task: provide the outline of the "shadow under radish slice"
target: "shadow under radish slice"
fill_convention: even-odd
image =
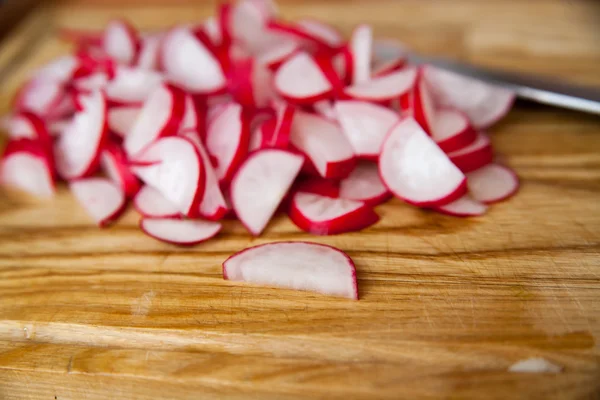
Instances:
[[[135,196],[133,201],[134,208],[144,217],[169,218],[179,217],[180,213],[177,206],[163,196],[159,191],[152,187],[147,185],[144,185]]]
[[[423,207],[434,207],[449,203],[463,196],[467,192],[466,179],[462,172],[452,163],[448,157],[427,134],[413,118],[409,117],[399,122],[390,132],[384,143],[379,160],[379,170],[383,182],[393,194],[411,204]]]
[[[290,102],[302,104],[311,104],[315,102],[329,97],[332,93],[333,87],[321,69],[312,56],[304,52],[301,52],[292,57],[282,64],[275,74],[274,80],[275,88],[280,95]]]
[[[104,51],[112,58],[122,64],[131,65],[135,60],[140,49],[140,44],[137,32],[130,24],[122,20],[112,20],[107,26],[104,32],[102,42]]]
[[[160,241],[172,244],[184,246],[191,246],[205,241],[213,237],[218,234],[222,227],[220,223],[200,220],[190,220],[175,218],[143,218],[140,222],[140,227],[144,233]]]
[[[231,183],[231,204],[238,218],[251,233],[256,236],[262,232],[281,203],[302,167],[304,160],[302,156],[280,149],[264,149],[251,154],[240,167]]]
[[[299,241],[297,242],[277,242],[257,246],[240,251],[227,259],[223,264],[223,276],[225,280],[239,281],[275,287],[317,292],[326,295],[342,297],[354,300],[358,300],[358,292],[355,265],[349,256],[336,248],[320,244]]]
[[[434,208],[434,210],[444,214],[460,217],[466,217],[479,216],[484,215],[487,210],[487,206],[484,204],[474,199],[468,194],[450,203]]]
[[[412,67],[406,67],[398,71],[379,77],[373,78],[366,82],[347,87],[344,91],[345,95],[353,99],[377,102],[382,102],[391,100],[400,96],[409,90],[414,85],[417,74],[417,68]]]
[[[349,48],[352,64],[352,78],[351,83],[354,85],[365,83],[371,80],[371,65],[372,53],[373,37],[372,28],[367,25],[360,25],[355,28],[350,39]]]
[[[110,179],[121,187],[127,197],[134,196],[140,188],[140,182],[130,169],[128,163],[125,153],[119,145],[111,142],[107,144],[102,152],[100,161],[103,170],[107,176]]]
[[[345,199],[361,201],[368,205],[373,207],[384,202],[393,196],[381,180],[377,164],[363,162],[358,165],[347,178],[343,179],[340,183],[340,189],[339,196]]]
[[[2,157],[0,164],[0,183],[14,187],[36,196],[45,197],[51,197],[55,192],[52,164],[48,157],[47,151],[39,141],[27,139],[20,139],[9,142]]]
[[[483,133],[479,132],[475,141],[463,148],[453,152],[448,153],[448,156],[453,163],[462,171],[466,173],[474,171],[492,162],[493,160],[493,149],[489,137]]]
[[[356,156],[371,159],[376,159],[379,155],[384,139],[394,125],[399,121],[399,117],[396,113],[385,107],[362,101],[337,101],[334,106],[338,120],[346,137],[353,149]]]
[[[108,127],[110,131],[119,136],[124,138],[130,133],[137,120],[141,110],[141,107],[133,106],[126,106],[122,107],[113,107],[108,110]]]
[[[442,150],[448,153],[459,150],[468,146],[477,140],[477,133],[471,126],[467,117],[461,112],[450,109],[439,109],[436,114],[436,118],[432,126],[431,135],[434,140]]]
[[[483,203],[490,204],[504,200],[516,193],[519,187],[519,181],[517,175],[510,168],[497,164],[489,164],[481,168],[472,172],[467,175],[467,181],[470,193],[473,198]]]
[[[108,179],[102,178],[88,178],[71,181],[68,185],[72,193],[88,214],[100,227],[104,227],[114,220],[124,211],[126,203],[125,195],[119,186]]]

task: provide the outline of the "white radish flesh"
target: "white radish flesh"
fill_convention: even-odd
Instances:
[[[441,109],[436,112],[436,118],[432,126],[431,135],[434,140],[438,145],[443,150],[447,153],[459,150],[473,143],[477,138],[476,132],[470,125],[468,118],[462,113],[458,111],[450,109]]]
[[[384,76],[371,79],[370,81],[348,87],[345,90],[345,94],[353,99],[372,101],[378,102],[387,101],[400,96],[409,90],[414,84],[417,74],[416,68],[412,67],[408,67]]]
[[[55,191],[52,173],[52,166],[49,160],[39,142],[25,139],[15,141],[11,141],[7,146],[0,165],[0,183],[12,186],[36,196],[45,197],[51,197]]]
[[[118,185],[105,178],[88,178],[72,181],[69,185],[70,190],[92,219],[101,227],[105,226],[118,217],[125,208],[125,194]]]
[[[121,137],[125,137],[132,131],[133,127],[136,123],[142,107],[132,106],[126,106],[124,107],[113,107],[109,109],[107,119],[108,127],[110,131]]]
[[[302,52],[297,54],[285,62],[277,71],[274,79],[275,87],[279,94],[288,100],[299,103],[312,103],[327,97],[332,93],[333,87],[313,58],[306,53]]]
[[[110,100],[121,103],[142,103],[159,87],[163,80],[162,76],[159,73],[138,68],[117,67],[115,76],[106,87],[106,95]]]
[[[466,173],[476,170],[492,162],[493,158],[493,149],[489,137],[483,133],[480,132],[472,143],[465,147],[453,152],[448,153],[450,160],[462,171]]]
[[[471,173],[467,174],[467,182],[470,193],[474,199],[484,203],[489,204],[501,201],[513,195],[518,190],[519,184],[518,177],[511,169],[501,165],[495,164],[489,164]]]
[[[178,216],[180,213],[177,206],[170,201],[157,190],[151,186],[145,185],[139,191],[134,198],[134,207],[143,217],[161,217],[165,218]]]
[[[479,216],[483,215],[487,211],[487,207],[482,203],[473,199],[470,195],[465,195],[458,199],[445,205],[440,206],[435,208],[436,211],[452,216],[463,217]]]
[[[135,31],[130,25],[123,21],[119,20],[116,20],[109,23],[105,30],[103,40],[103,47],[107,54],[122,64],[132,64],[134,61],[139,49],[139,40]]]
[[[353,70],[352,84],[356,85],[368,82],[371,78],[371,59],[373,36],[371,27],[367,25],[359,25],[353,32],[350,41],[350,49],[353,65],[352,72]]]
[[[331,26],[317,20],[311,19],[302,19],[296,22],[296,26],[297,26],[309,35],[317,39],[333,49],[341,47],[344,43],[343,38],[337,30]]]
[[[156,239],[171,244],[187,246],[198,244],[215,236],[221,229],[221,223],[198,220],[188,220],[173,218],[143,218],[140,222],[140,226],[143,232]]]
[[[385,201],[392,196],[381,180],[379,174],[378,165],[371,163],[363,162],[358,165],[347,178],[343,179],[340,183],[340,191],[339,196],[346,199],[353,200],[362,201],[371,206],[377,205]]]

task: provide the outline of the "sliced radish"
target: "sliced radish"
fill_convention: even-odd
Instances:
[[[187,216],[196,216],[205,191],[205,170],[199,154],[194,144],[186,138],[180,137],[164,137],[151,144],[136,160],[156,163],[144,166],[131,166],[132,170],[147,184],[159,190],[161,194],[175,204],[180,212]]]
[[[400,105],[404,116],[412,116],[423,128],[427,133],[431,135],[433,130],[433,126],[436,122],[437,118],[436,111],[432,98],[427,85],[422,77],[422,73],[420,73],[414,86],[400,97]]]
[[[114,133],[121,137],[126,137],[132,130],[139,116],[142,107],[130,106],[125,106],[123,107],[114,107],[108,110],[108,128]]]
[[[473,199],[470,195],[465,195],[458,199],[445,205],[440,206],[435,208],[436,211],[453,216],[462,217],[481,216],[487,211],[487,207],[482,203]]]
[[[301,192],[310,193],[336,198],[340,197],[340,182],[336,180],[326,179],[318,177],[311,177],[296,181],[293,188],[294,192]]]
[[[339,122],[345,135],[353,149],[356,156],[371,159],[376,159],[379,155],[384,139],[393,126],[399,121],[398,115],[389,109],[378,105],[362,101],[337,101],[334,106],[337,116]]]
[[[144,217],[157,217],[161,218],[176,217],[180,215],[179,208],[166,198],[157,190],[151,186],[145,185],[138,192],[134,198],[133,203],[136,210]]]
[[[352,84],[355,85],[366,83],[371,79],[371,58],[373,38],[372,29],[369,25],[359,25],[353,32],[350,41],[350,52],[353,65],[352,70]]]
[[[23,112],[7,118],[6,129],[10,138],[15,139],[21,138],[38,139],[44,143],[50,143],[50,135],[43,119],[30,112]]]
[[[106,94],[109,100],[120,103],[142,103],[159,87],[163,80],[162,76],[158,73],[140,68],[118,67],[114,78],[106,87]]]
[[[104,148],[101,155],[101,162],[102,168],[108,178],[119,185],[127,197],[131,197],[137,193],[140,188],[140,182],[130,170],[125,153],[120,146],[110,141]]]
[[[450,109],[441,109],[436,112],[436,118],[432,126],[431,133],[432,137],[439,147],[447,153],[459,150],[470,145],[477,139],[477,132],[472,128],[466,115],[458,111]]]
[[[125,208],[126,203],[124,193],[118,185],[105,178],[88,178],[71,181],[69,187],[74,196],[87,212],[100,227],[104,227],[116,219],[122,212]]]
[[[340,33],[336,29],[329,25],[314,19],[309,19],[305,18],[298,21],[294,24],[311,37],[316,39],[332,49],[337,49],[344,45],[344,40]]]
[[[328,100],[321,100],[314,103],[313,106],[314,110],[323,117],[329,120],[333,121],[337,121],[337,115],[332,103]]]
[[[449,203],[461,197],[466,191],[466,179],[462,172],[458,169],[412,117],[407,117],[397,124],[390,132],[383,145],[379,161],[379,170],[383,182],[393,194],[409,203],[419,206],[437,206]]]
[[[63,83],[65,83],[71,80],[79,67],[79,60],[74,56],[70,55],[60,57],[38,70],[34,73],[35,79],[57,81]]]
[[[372,77],[380,77],[402,69],[407,65],[407,60],[405,56],[400,56],[387,60],[379,62],[373,65],[372,70]]]
[[[138,35],[135,29],[128,23],[122,20],[114,20],[109,23],[105,30],[103,40],[103,47],[107,54],[116,60],[120,63],[129,65],[134,62],[139,50],[140,45]]]
[[[173,218],[143,218],[140,222],[140,227],[144,233],[158,240],[171,244],[187,246],[194,245],[205,241],[215,236],[220,231],[222,227],[220,223],[200,220],[188,220]]]
[[[232,181],[231,188],[231,198],[232,206],[240,220],[253,235],[258,236],[264,229],[288,191],[301,168],[304,160],[302,156],[278,149],[264,149],[256,152],[249,156],[239,169]]]
[[[259,62],[274,70],[278,69],[284,62],[290,58],[299,51],[299,46],[296,42],[290,41],[286,41],[274,45],[265,50],[258,55],[257,60]]]
[[[126,138],[124,144],[125,149],[129,156],[133,156],[142,150],[158,138],[171,135],[175,135],[178,131],[184,116],[186,94],[180,89],[171,85],[161,85],[153,92],[144,104],[136,121]]]
[[[206,140],[206,147],[210,155],[214,157],[218,160],[218,165],[216,168],[216,173],[220,183],[227,183],[230,181],[238,167],[245,158],[247,153],[249,142],[249,127],[242,114],[243,108],[238,104],[234,103],[230,103],[217,115],[210,121],[207,129]]]
[[[168,78],[185,89],[193,93],[211,93],[219,91],[225,88],[226,84],[226,79],[220,64],[216,58],[188,29],[182,28],[175,28],[165,37],[162,44],[161,61],[164,69]]]
[[[55,80],[37,79],[29,82],[19,90],[15,100],[15,109],[19,112],[31,112],[42,117],[47,116],[61,103],[65,95],[63,84]]]
[[[351,86],[345,89],[345,94],[350,97],[355,99],[379,102],[387,101],[400,96],[410,89],[414,84],[417,74],[416,68],[412,67],[407,67],[403,69],[381,77],[374,78],[367,82]]]
[[[489,164],[468,174],[467,179],[470,194],[474,199],[487,204],[498,202],[506,199],[514,194],[518,190],[519,184],[518,178],[514,172],[510,168],[496,164]]]
[[[105,96],[100,92],[94,92],[89,95],[79,96],[77,101],[82,105],[82,110],[76,113],[73,119],[60,136],[54,146],[57,171],[62,178],[69,180],[84,177],[94,172],[98,164],[101,151],[107,137],[107,106]]]
[[[437,101],[441,105],[455,108],[466,113],[475,128],[480,129],[488,127],[504,116],[509,111],[516,95],[512,91],[473,79],[448,71],[429,66],[424,69],[424,75]]]
[[[324,178],[342,178],[348,175],[356,164],[353,150],[338,125],[319,116],[303,112],[297,111],[295,114],[292,126],[290,139],[292,144],[306,155],[314,165],[320,175]]]
[[[297,54],[285,62],[277,71],[274,79],[275,87],[279,94],[288,100],[293,102],[307,104],[326,98],[332,94],[333,87],[313,58],[307,53],[302,52]]]
[[[61,135],[62,133],[71,122],[71,121],[70,117],[69,119],[65,119],[53,121],[49,123],[47,127],[48,129],[48,133],[49,133],[51,137],[56,138],[56,137]]]
[[[217,20],[213,15],[204,21],[201,25],[203,31],[207,36],[210,40],[213,46],[217,47],[221,45],[222,41],[221,31]]]
[[[268,121],[262,126],[262,138],[263,140],[261,148],[276,148],[287,149],[289,145],[292,126],[296,109],[292,106],[288,104],[276,105],[276,118]]]
[[[199,126],[199,119],[197,110],[194,102],[191,95],[186,95],[185,104],[185,109],[183,119],[179,128],[179,131],[183,131],[192,130],[197,131]]]
[[[340,183],[340,191],[339,196],[345,199],[361,201],[370,206],[375,206],[384,202],[389,199],[392,195],[388,190],[381,180],[377,164],[363,162],[358,165],[347,178],[343,179]]]
[[[476,170],[492,162],[493,158],[493,149],[489,137],[483,133],[479,132],[475,141],[469,145],[459,150],[449,153],[448,156],[453,163],[462,171],[466,173]]]
[[[298,192],[292,198],[289,214],[290,219],[301,229],[307,232],[317,235],[330,235],[359,230],[366,228],[376,223],[379,219],[378,215],[368,206],[364,202],[339,198],[333,198],[310,193]]]
[[[53,195],[55,191],[53,178],[52,174],[53,168],[43,144],[36,140],[27,139],[11,140],[7,146],[0,165],[0,182],[7,185],[13,186],[36,196],[45,197],[49,197]]]
[[[137,62],[137,67],[147,70],[157,70],[159,66],[159,62],[161,43],[165,35],[162,33],[163,32],[144,36],[141,40],[140,45],[140,50]]]
[[[277,242],[257,246],[240,251],[227,259],[223,264],[223,276],[226,280],[246,282],[282,288],[317,292],[326,295],[337,296],[357,300],[358,296],[355,265],[348,255],[338,249],[320,244],[304,242]]]

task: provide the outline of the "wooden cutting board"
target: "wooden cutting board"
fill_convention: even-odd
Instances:
[[[317,238],[300,232],[284,215],[274,220],[261,238],[252,239],[238,222],[227,222],[219,239],[187,249],[161,244],[141,234],[136,213],[130,210],[114,227],[97,230],[63,187],[53,201],[37,202],[4,191],[0,196],[0,399],[209,399],[240,398],[273,399],[425,398],[546,399],[600,398],[600,121],[598,117],[519,103],[508,117],[490,132],[501,159],[516,169],[523,183],[515,198],[491,208],[486,217],[470,219],[449,218],[393,201],[377,209],[382,221],[364,232]],[[373,23],[377,36],[397,37],[423,53],[460,57],[471,62],[549,74],[583,83],[600,84],[600,2],[553,0],[353,1],[298,0],[281,5],[284,17],[316,16],[337,26],[346,34],[359,22]],[[220,263],[232,253],[246,247],[276,240],[312,240],[346,249],[357,265],[361,301],[354,302],[301,292],[263,288],[222,281]],[[100,29],[111,17],[126,16],[142,29],[154,29],[204,18],[212,13],[215,3],[181,1],[169,6],[136,2],[71,1],[34,15],[0,48],[0,66],[12,59],[32,30],[45,28],[42,41],[26,45],[29,52],[1,85],[0,112],[7,113],[10,97],[32,69],[69,49],[54,36],[57,27]],[[562,373],[508,373],[509,365],[529,357],[542,357],[563,368]]]

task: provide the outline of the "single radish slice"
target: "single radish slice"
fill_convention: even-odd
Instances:
[[[362,101],[337,101],[334,106],[338,120],[346,137],[353,149],[356,156],[369,159],[376,159],[379,155],[384,139],[393,126],[400,120],[396,113],[385,107]]]
[[[135,208],[143,217],[152,217],[163,218],[176,217],[180,215],[179,208],[166,198],[157,190],[151,186],[145,185],[138,192],[135,196],[133,202]]]
[[[353,32],[350,41],[349,48],[353,65],[352,68],[352,84],[356,85],[368,82],[371,78],[371,58],[373,39],[372,27],[365,25],[359,25]]]
[[[340,189],[339,196],[345,199],[362,201],[369,206],[375,206],[384,202],[389,199],[392,195],[385,186],[381,180],[379,174],[378,165],[371,163],[360,163],[347,178],[343,179],[340,183]]]
[[[436,110],[430,93],[427,85],[422,77],[422,73],[418,73],[416,84],[408,91],[401,96],[400,101],[400,106],[405,116],[412,116],[423,128],[427,133],[431,135],[433,130],[433,126],[437,119]]]
[[[132,172],[129,167],[125,153],[121,147],[113,142],[109,142],[104,148],[101,155],[101,166],[107,177],[120,186],[127,197],[132,197],[137,193],[140,188],[140,182]]]
[[[338,125],[320,116],[298,111],[296,111],[292,125],[290,140],[293,146],[305,154],[314,165],[321,177],[326,178],[342,178],[347,176],[352,170],[356,164],[353,150]]]
[[[79,67],[79,61],[75,56],[69,55],[60,57],[51,62],[34,73],[35,79],[50,80],[65,83],[69,82],[77,71]]]
[[[122,20],[114,20],[108,24],[105,30],[103,38],[103,47],[106,53],[120,63],[129,65],[134,62],[139,50],[140,45],[138,35],[135,29],[128,23]]]
[[[200,220],[188,220],[176,218],[151,218],[145,217],[140,222],[140,227],[144,233],[160,241],[172,244],[186,246],[194,245],[205,241],[213,237],[218,234],[222,227],[220,223]]]
[[[0,182],[7,185],[12,186],[36,196],[43,197],[51,197],[55,192],[53,176],[53,168],[46,151],[45,147],[37,140],[25,139],[11,140],[6,147],[0,166]]]
[[[475,141],[469,145],[459,150],[448,153],[448,156],[453,163],[462,171],[466,173],[474,171],[492,162],[493,158],[493,149],[489,137],[483,133],[479,132]]]
[[[503,117],[510,109],[515,98],[515,94],[510,90],[492,85],[451,72],[433,67],[428,65],[424,70],[424,76],[432,91],[435,98],[440,105],[455,108],[466,113],[475,129],[482,129],[488,127]]]
[[[199,154],[194,144],[186,138],[176,136],[162,138],[151,144],[135,161],[150,162],[151,164],[143,166],[136,165],[131,167],[133,172],[137,175],[147,184],[157,189],[164,196],[176,205],[181,213],[187,216],[196,216],[205,191],[205,170]]]
[[[403,69],[381,77],[374,78],[367,82],[351,86],[345,89],[345,94],[351,98],[370,101],[379,102],[388,101],[400,96],[406,92],[414,85],[417,74],[416,68],[412,67],[407,67]]]
[[[211,156],[215,157],[218,162],[215,170],[220,183],[224,184],[230,182],[237,169],[246,156],[249,143],[249,128],[248,123],[244,118],[242,114],[243,108],[238,104],[234,103],[230,103],[209,122],[206,135],[206,148]]]
[[[506,199],[514,194],[518,190],[519,182],[517,175],[510,168],[496,164],[489,164],[468,174],[467,179],[470,194],[474,199],[487,204],[498,202]]]
[[[462,217],[468,217],[479,216],[484,215],[487,210],[487,206],[479,201],[475,200],[468,194],[450,203],[440,206],[433,208],[437,211],[441,213],[453,216]]]
[[[158,138],[166,136],[175,135],[178,131],[184,116],[186,94],[180,89],[171,85],[161,85],[153,92],[144,104],[135,123],[127,135],[123,145],[129,157],[134,156]]]
[[[290,41],[285,41],[278,44],[273,45],[262,52],[257,56],[257,61],[262,64],[273,70],[277,70],[284,62],[290,58],[299,51],[299,46],[296,42]]]
[[[124,106],[122,107],[114,107],[109,109],[108,114],[108,119],[107,121],[109,130],[117,135],[121,137],[126,137],[130,133],[138,118],[142,107],[132,106]]]
[[[89,178],[70,181],[69,186],[70,190],[89,215],[100,227],[104,227],[116,219],[122,212],[125,208],[126,200],[124,193],[118,185],[107,179],[103,178]]]
[[[333,87],[319,66],[309,54],[302,52],[297,54],[285,62],[277,71],[274,78],[275,87],[278,93],[286,99],[292,102],[307,104],[329,97],[332,93]]]
[[[340,33],[333,27],[317,20],[311,19],[301,19],[294,24],[308,35],[332,49],[337,49],[343,46],[344,40]]]
[[[368,206],[364,202],[339,198],[334,198],[327,196],[303,192],[296,192],[292,198],[289,214],[290,219],[301,229],[309,233],[317,235],[330,235],[360,230],[368,227],[374,224],[379,220],[379,216]]]
[[[287,149],[289,145],[292,126],[296,109],[292,106],[288,104],[280,104],[275,107],[276,111],[276,118],[268,121],[262,126],[262,138],[263,140],[261,148],[276,148]]]
[[[197,39],[189,29],[183,28],[175,28],[167,34],[162,43],[161,62],[167,76],[171,81],[192,93],[212,93],[223,90],[226,85],[226,79],[220,64],[216,58],[204,45],[201,41]]]
[[[251,154],[240,168],[232,181],[231,188],[231,198],[232,206],[238,218],[253,235],[258,236],[264,229],[288,191],[303,165],[303,157],[280,149],[264,149]]]
[[[107,106],[105,96],[100,92],[93,92],[92,94],[78,97],[82,110],[76,113],[71,123],[67,126],[54,145],[54,151],[57,171],[62,178],[69,180],[84,177],[94,172],[98,164],[102,147],[107,137]]]
[[[326,179],[318,177],[310,177],[298,181],[294,184],[293,191],[296,192],[302,192],[316,194],[329,197],[336,198],[340,197],[340,182],[336,180]]]
[[[305,242],[277,242],[257,246],[240,251],[227,259],[223,264],[223,279],[234,281],[240,281],[269,286],[316,292],[326,295],[344,297],[354,300],[358,300],[358,294],[355,265],[349,256],[335,248],[320,244]]]
[[[397,124],[390,132],[383,145],[379,161],[379,170],[383,182],[394,195],[412,204],[425,207],[429,206],[433,207],[449,203],[461,197],[466,191],[466,179],[462,172],[458,169],[412,117],[407,117]]]
[[[30,112],[43,117],[49,116],[60,104],[65,96],[64,85],[60,82],[55,80],[41,79],[36,79],[25,84],[18,92],[15,98],[14,106],[16,112]]]
[[[459,150],[470,145],[477,139],[477,132],[472,128],[466,115],[458,111],[450,109],[441,109],[436,112],[436,118],[432,126],[431,133],[432,137],[439,147],[447,153]]]
[[[115,76],[106,87],[106,94],[108,99],[114,102],[127,104],[130,103],[142,103],[159,87],[163,80],[162,76],[157,72],[136,68],[124,67],[120,66],[116,70]]]
[[[43,119],[30,112],[21,112],[23,113],[16,114],[7,118],[5,129],[8,131],[8,136],[13,139],[23,138],[34,139],[38,139],[44,143],[50,143],[50,135]]]

